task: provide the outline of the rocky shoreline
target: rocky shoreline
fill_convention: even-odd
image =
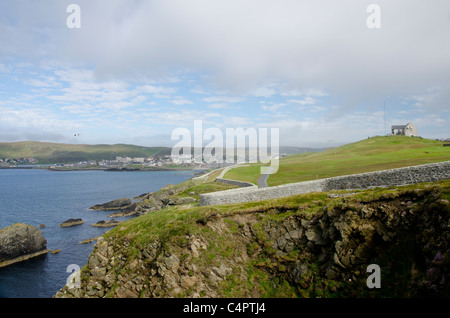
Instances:
[[[122,222],[118,221],[117,221],[113,219],[109,221],[107,221],[101,220],[91,226],[95,227],[112,227],[116,226]]]
[[[3,267],[51,252],[55,254],[61,251],[59,248],[53,251],[47,249],[47,242],[39,228],[31,225],[26,225],[21,223],[17,223],[0,230],[0,267]],[[102,204],[98,204],[89,208],[93,211],[115,211],[107,217],[117,217],[138,216],[149,212],[158,210],[171,205],[183,205],[197,202],[199,199],[189,196],[178,197],[177,194],[185,189],[172,190],[176,185],[170,184],[155,192],[145,193],[135,198],[133,203],[130,198],[123,198],[110,201]],[[84,220],[80,218],[71,218],[61,223],[60,227],[65,228],[84,224]],[[113,219],[109,221],[101,220],[90,226],[97,227],[114,227],[122,222]],[[88,239],[80,242],[80,244],[85,244],[98,239],[96,238]],[[39,227],[46,227],[42,223]],[[190,194],[195,196],[195,193]]]
[[[85,268],[81,272],[81,288],[63,288],[54,297],[249,297],[417,297],[448,296],[449,219],[450,205],[448,200],[449,184],[442,186],[421,186],[342,195],[336,198],[326,194],[315,194],[305,201],[301,197],[244,207],[230,207],[221,212],[218,207],[197,209],[185,210],[185,217],[158,224],[158,213],[149,213],[141,222],[133,222],[115,229],[113,233],[99,238]],[[382,270],[382,289],[369,289],[366,284],[368,264],[378,264]],[[165,210],[175,216],[179,208]],[[168,195],[160,201],[169,203],[172,198]],[[140,225],[144,224],[155,224],[145,230]]]
[[[116,210],[123,209],[128,206],[132,203],[130,199],[128,198],[120,198],[122,199],[118,199],[107,202],[102,204],[98,204],[91,207],[89,208],[92,210],[103,210],[101,211]]]

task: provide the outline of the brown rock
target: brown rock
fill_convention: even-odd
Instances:
[[[41,252],[46,251],[46,246],[47,242],[42,233],[38,228],[31,225],[27,225],[22,223],[15,223],[15,224],[0,230],[0,263],[4,261],[10,261],[16,258],[38,253]]]

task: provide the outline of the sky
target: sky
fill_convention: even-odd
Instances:
[[[28,0],[0,1],[0,142],[31,140],[68,143],[105,144],[125,143],[146,146],[172,146],[171,134],[178,127],[194,130],[194,121],[201,120],[204,128],[217,128],[225,132],[225,128],[279,128],[280,146],[317,147],[333,147],[389,132],[391,126],[413,122],[423,138],[450,138],[450,1],[446,0],[316,0],[312,1],[290,0],[88,0]],[[78,4],[79,16],[67,8],[71,4]],[[367,9],[374,3],[378,11]]]

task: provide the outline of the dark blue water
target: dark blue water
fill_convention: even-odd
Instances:
[[[71,271],[67,272],[69,265],[74,264],[82,268],[86,263],[95,243],[79,244],[80,241],[98,236],[111,229],[90,226],[100,220],[108,221],[112,219],[107,217],[112,211],[94,211],[88,209],[93,205],[110,201],[119,198],[134,197],[144,193],[156,191],[170,183],[176,184],[193,177],[193,171],[112,172],[98,171],[72,171],[60,172],[35,169],[0,169],[0,229],[16,223],[23,223],[37,226],[45,224],[41,230],[47,241],[47,249],[61,249],[61,253],[45,255],[0,269],[0,297],[15,298],[44,298],[51,297],[64,286]],[[61,228],[60,223],[71,218],[82,218],[86,223],[73,227]],[[120,217],[114,219],[122,221],[131,217]]]

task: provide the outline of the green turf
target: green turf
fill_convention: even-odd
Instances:
[[[415,165],[445,161],[450,160],[450,147],[443,147],[444,142],[427,139],[401,136],[393,136],[389,137],[375,137],[348,144],[335,148],[316,153],[306,153],[290,156],[280,159],[280,165],[277,173],[270,176],[267,184],[270,186],[337,176],[396,168]],[[260,164],[254,164],[247,167],[234,168],[225,174],[225,178],[256,183],[260,175]]]

